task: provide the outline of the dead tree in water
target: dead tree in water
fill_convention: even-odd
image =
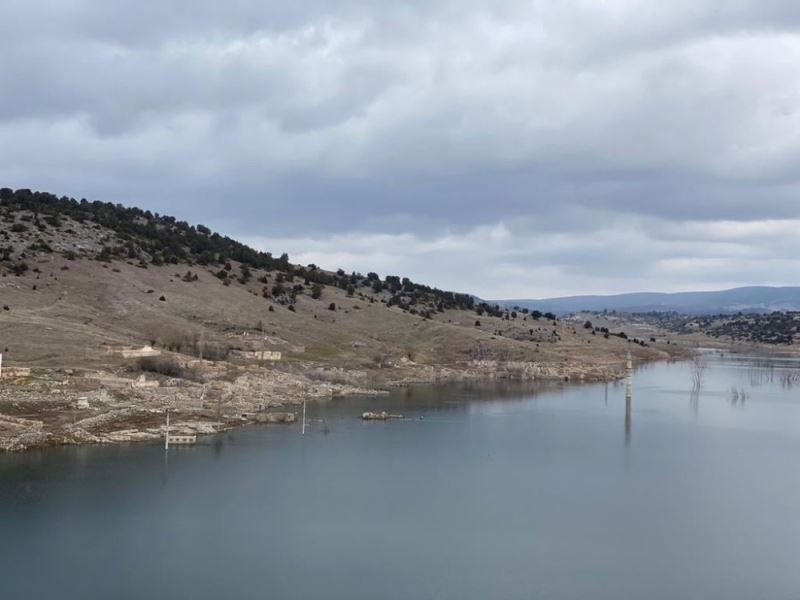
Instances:
[[[781,383],[783,387],[789,388],[796,384],[800,379],[800,373],[794,370],[784,369],[781,374]]]
[[[740,403],[744,404],[747,398],[747,394],[744,388],[737,389],[734,385],[731,389],[732,398],[731,401],[734,406]]]
[[[691,371],[691,375],[693,387],[693,391],[698,392],[702,385],[703,376],[707,366],[706,361],[700,356],[695,356],[692,362]]]

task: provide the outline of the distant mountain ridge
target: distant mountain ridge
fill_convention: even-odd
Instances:
[[[494,302],[506,307],[514,306],[563,314],[584,311],[614,310],[624,312],[675,312],[685,314],[728,314],[740,312],[762,313],[800,310],[800,286],[773,287],[769,286],[748,286],[716,291],[664,293],[648,292],[611,295],[594,295],[533,299],[499,300]]]

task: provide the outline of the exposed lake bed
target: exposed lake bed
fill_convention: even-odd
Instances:
[[[0,518],[3,581],[14,597],[115,598],[193,597],[198,598],[677,598],[797,598],[800,588],[795,555],[800,539],[796,509],[800,495],[800,391],[786,375],[799,366],[794,358],[710,354],[701,392],[693,394],[688,362],[646,364],[635,372],[630,419],[626,419],[624,384],[542,385],[498,383],[408,387],[381,399],[343,398],[308,406],[308,431],[301,437],[299,426],[249,427],[202,439],[193,447],[165,451],[157,445],[64,447],[0,456]],[[407,418],[363,423],[361,413],[375,408]]]

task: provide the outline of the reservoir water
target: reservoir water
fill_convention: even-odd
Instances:
[[[799,364],[791,359],[710,355],[700,394],[694,394],[688,363],[656,363],[636,370],[630,419],[625,418],[625,385],[568,385],[539,388],[517,385],[456,385],[402,389],[385,398],[339,399],[309,407],[311,427],[303,437],[298,426],[256,426],[202,439],[196,447],[174,448],[166,455],[162,446],[74,447],[0,456],[0,598],[7,599],[347,599],[711,599],[800,599],[800,395]],[[385,410],[408,416],[404,421],[361,422],[362,410]]]

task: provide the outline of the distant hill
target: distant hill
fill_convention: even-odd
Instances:
[[[503,306],[516,306],[561,314],[585,311],[613,310],[623,312],[676,312],[684,314],[730,314],[739,312],[764,313],[775,311],[793,311],[800,310],[800,287],[749,286],[717,291],[666,293],[631,293],[615,295],[597,295],[577,296],[537,299],[500,300],[495,302]]]

